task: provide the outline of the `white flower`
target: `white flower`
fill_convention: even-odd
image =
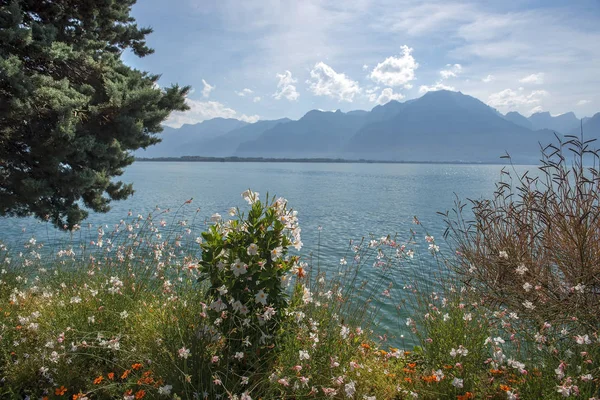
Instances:
[[[439,369],[433,373],[437,382],[441,381],[444,377],[445,376],[441,369]]]
[[[234,356],[237,360],[240,360],[244,358],[244,353],[242,352],[236,352]]]
[[[299,356],[300,360],[306,360],[310,359],[310,355],[309,355],[308,351],[303,350],[299,350]]]
[[[557,393],[561,394],[564,397],[568,397],[570,396],[571,388],[566,386],[557,386],[556,389]]]
[[[463,379],[455,378],[454,378],[452,382],[452,385],[457,388],[463,388]]]
[[[211,221],[215,223],[219,222],[222,218],[222,216],[218,213],[216,213],[212,215],[210,219],[211,219]]]
[[[341,258],[340,261],[340,265],[347,265],[347,261],[345,257],[343,258]]]
[[[126,319],[128,316],[129,315],[127,311],[125,310],[121,312],[120,315],[121,319]]]
[[[463,320],[468,321],[472,321],[472,314],[470,313],[465,313],[463,316]]]
[[[227,309],[227,305],[223,302],[221,298],[218,298],[218,299],[214,301],[210,304],[209,308],[217,312],[220,312],[226,309]]]
[[[161,387],[158,390],[158,394],[163,395],[171,395],[172,385],[166,385]]]
[[[518,398],[516,394],[510,391],[506,391],[507,399],[508,400],[517,400]]]
[[[533,286],[529,283],[527,282],[522,286],[525,291],[528,292],[530,291]]]
[[[182,347],[182,348],[178,350],[178,355],[180,358],[187,359],[190,355],[191,354],[189,349],[187,349],[184,347]]]
[[[573,287],[573,290],[580,293],[584,293],[585,287],[586,286],[580,283]]]
[[[509,257],[507,252],[505,251],[500,251],[499,253],[499,257],[501,258],[508,259]]]
[[[531,310],[535,309],[535,307],[531,301],[528,300],[522,303],[524,307]]]
[[[445,313],[442,318],[444,322],[448,321],[450,318],[449,314],[447,313]]]
[[[272,261],[276,261],[281,257],[283,249],[280,245],[272,250],[271,251],[271,257]]]
[[[275,309],[272,307],[266,307],[265,311],[262,316],[264,319],[265,320],[270,320],[276,313]]]
[[[73,296],[75,297],[71,297],[70,302],[72,304],[82,303],[80,302],[82,301],[81,297],[77,296]]]
[[[268,304],[267,303],[267,299],[268,295],[264,293],[264,292],[262,289],[258,291],[255,296],[255,303],[260,303],[264,305]]]
[[[586,344],[590,344],[591,342],[588,335],[586,334],[582,336],[580,335],[575,336],[575,341],[576,339],[577,344],[582,345]]]
[[[220,295],[223,296],[227,293],[228,293],[228,291],[225,285],[223,285],[217,289]]]
[[[439,252],[440,248],[438,245],[433,244],[429,244],[428,249],[433,252]]]
[[[242,394],[240,398],[240,400],[252,400],[251,396],[246,392],[242,393]]]
[[[344,390],[347,397],[352,398],[354,395],[356,390],[355,387],[355,383],[356,382],[352,381],[344,385]]]
[[[234,275],[237,277],[246,273],[247,273],[247,265],[239,260],[240,259],[236,259],[234,263],[231,265],[231,269]]]
[[[516,273],[522,276],[523,275],[528,271],[528,269],[524,264],[520,264],[515,270]]]
[[[248,202],[249,206],[250,205],[259,200],[259,193],[257,192],[253,192],[249,189],[245,191],[240,195]]]
[[[253,243],[249,245],[247,249],[247,254],[251,256],[257,255],[258,253],[258,246],[254,243]]]
[[[580,378],[581,380],[585,382],[592,381],[594,379],[592,374],[585,374],[587,375],[582,375]]]
[[[344,340],[345,339],[349,336],[350,330],[347,326],[344,325],[341,327],[340,334]]]

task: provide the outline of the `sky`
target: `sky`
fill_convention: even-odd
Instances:
[[[419,97],[428,91],[441,89],[456,90],[475,97],[502,112],[517,111],[526,116],[538,111],[547,111],[554,115],[572,111],[579,117],[591,116],[600,110],[600,0],[557,1],[553,0],[476,1],[344,0],[139,0],[131,12],[138,25],[155,29],[146,40],[156,53],[141,59],[128,52],[122,57],[127,64],[138,69],[161,75],[160,86],[191,85],[192,90],[187,99],[191,111],[172,114],[165,124],[174,127],[218,117],[235,118],[250,122],[288,117],[296,120],[310,110],[368,110],[392,100],[403,101]]]

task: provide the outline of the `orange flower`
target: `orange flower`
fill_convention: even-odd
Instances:
[[[491,369],[490,372],[493,375],[501,375],[505,372],[503,370],[495,369]]]
[[[145,397],[146,393],[144,390],[139,390],[135,395],[135,399],[143,399],[141,398]]]
[[[412,383],[412,378],[408,377],[405,377],[404,380],[405,381],[408,383]]]
[[[369,344],[367,343],[362,343],[361,346],[363,349],[367,349],[367,350],[371,348]]]
[[[125,370],[122,375],[121,378],[122,379],[126,379],[131,371],[129,370]]]
[[[501,384],[500,386],[500,390],[504,391],[507,392],[505,391],[509,391],[512,389],[509,386]]]
[[[300,278],[306,277],[304,276],[306,275],[303,268],[301,267],[300,266],[297,270],[297,276]]]
[[[470,392],[467,392],[463,395],[459,395],[457,396],[457,400],[466,400],[474,398],[474,394]]]
[[[115,376],[114,372],[111,372],[107,374],[107,376],[110,380],[114,380],[114,374]]]
[[[63,396],[66,392],[67,390],[68,389],[63,386],[60,387],[55,389],[55,395],[59,396]]]
[[[386,356],[387,354],[388,353],[384,350],[380,350],[379,352],[381,355],[382,356]]]
[[[72,400],[79,400],[80,398],[84,398],[85,396],[84,394],[80,392],[79,394],[75,394],[73,395]]]
[[[134,363],[136,364],[132,364],[132,369],[134,370],[138,370],[144,367],[143,366],[141,363]]]
[[[132,392],[132,389],[128,389],[124,394],[124,396],[131,396]]]
[[[412,369],[414,369],[416,367],[416,363],[408,363],[408,367]]]
[[[427,383],[437,382],[437,376],[435,375],[431,375],[429,376],[422,376],[421,379]]]
[[[102,375],[98,377],[92,382],[96,385],[100,384],[103,380],[104,378]]]
[[[443,368],[446,369],[451,369],[454,367],[451,365],[444,365]]]

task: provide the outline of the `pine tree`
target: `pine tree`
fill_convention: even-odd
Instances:
[[[141,58],[154,51],[146,46],[145,37],[153,30],[138,27],[129,13],[136,0],[0,0],[0,216],[34,216],[51,222],[61,229],[70,229],[88,216],[87,208],[99,213],[109,211],[109,201],[125,199],[133,193],[132,185],[112,180],[123,173],[123,168],[135,161],[131,151],[153,145],[161,140],[155,134],[162,131],[161,124],[173,110],[186,111],[185,97],[190,88],[176,85],[161,90],[156,83],[160,76],[133,69],[119,59],[124,51],[131,51]]]

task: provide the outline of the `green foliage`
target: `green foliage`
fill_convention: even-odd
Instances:
[[[10,0],[0,4],[0,216],[32,216],[48,220],[59,228],[72,228],[88,215],[79,203],[96,212],[107,212],[111,200],[124,199],[133,193],[132,186],[110,180],[122,174],[124,168],[134,161],[131,151],[157,143],[159,139],[153,133],[162,132],[161,123],[174,110],[185,111],[184,97],[190,88],[175,85],[166,89],[155,88],[159,76],[129,68],[120,59],[122,52],[128,50],[140,57],[153,53],[145,44],[145,36],[152,31],[148,28],[139,28],[129,14],[135,0],[98,2],[90,0],[76,2],[65,0],[38,1]]]
[[[258,198],[258,194],[249,190],[242,194],[251,206],[247,216],[236,210],[238,218],[224,222],[218,214],[213,216],[215,223],[207,232],[203,233],[202,258],[200,265],[201,279],[209,279],[208,313],[211,324],[209,334],[226,340],[223,350],[226,362],[232,362],[228,367],[228,371],[241,376],[246,376],[255,369],[259,361],[264,366],[270,361],[269,350],[274,347],[284,312],[288,306],[288,297],[286,290],[290,272],[297,261],[297,257],[287,257],[288,247],[294,243],[300,248],[300,233],[295,212],[288,210],[285,199],[267,198],[265,205]]]

